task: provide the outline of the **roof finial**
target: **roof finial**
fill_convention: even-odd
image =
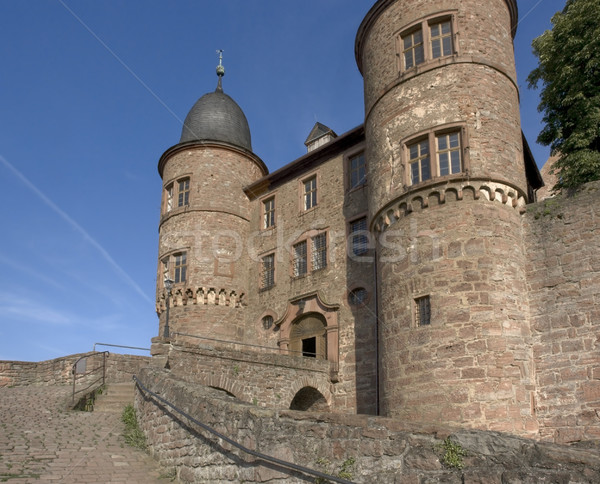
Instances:
[[[223,65],[222,66],[223,51],[224,50],[220,49],[216,51],[219,56],[219,64],[216,69],[217,75],[219,79],[218,78],[218,83],[216,91],[221,92],[223,91],[222,86],[222,78],[225,74],[225,69]]]

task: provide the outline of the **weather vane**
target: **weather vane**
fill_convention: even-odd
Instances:
[[[223,53],[223,49],[220,49],[216,51],[219,56],[219,64],[217,67],[217,75],[220,77],[224,76],[225,72],[225,69],[222,64]]]

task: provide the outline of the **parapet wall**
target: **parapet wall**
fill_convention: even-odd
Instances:
[[[443,427],[415,428],[408,422],[364,415],[328,414],[261,408],[242,402],[221,391],[179,380],[168,371],[148,368],[140,372],[139,379],[144,386],[197,420],[250,449],[288,462],[336,475],[357,483],[432,482],[600,482],[600,457],[596,448],[588,449],[537,442],[493,432],[469,430],[453,432]],[[139,423],[147,437],[151,454],[164,466],[175,468],[180,482],[245,482],[249,483],[270,482],[314,482],[314,477],[303,475],[273,463],[249,456],[195,425],[138,387],[135,400]],[[448,437],[466,452],[462,469],[449,467],[441,462],[445,451],[444,440]]]
[[[72,368],[76,361],[82,357],[88,356],[88,369],[99,366],[102,356],[93,352],[86,352],[39,362],[5,361],[0,361],[0,386],[55,385],[71,384],[73,379]],[[149,365],[150,357],[110,353],[107,360],[106,378],[108,382],[123,382],[131,380],[132,375],[137,374],[141,368]]]
[[[542,439],[565,443],[582,440],[600,439],[600,182],[593,182],[584,186],[575,193],[548,199],[528,206],[524,221],[524,239],[526,243],[527,270],[527,289],[529,294],[536,384],[535,407]]]
[[[348,411],[342,402],[336,402],[332,390],[330,361],[279,354],[278,349],[253,351],[244,345],[231,345],[224,347],[207,340],[186,338],[167,340],[159,337],[152,340],[153,363],[162,360],[172,376],[193,383],[198,383],[225,391],[242,401],[249,402],[261,407],[280,408],[290,408],[291,402],[299,391],[308,387],[315,389],[324,397],[319,409],[341,412]]]

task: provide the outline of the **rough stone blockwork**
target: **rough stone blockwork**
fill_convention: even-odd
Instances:
[[[241,402],[223,392],[177,380],[167,370],[143,369],[139,377],[142,384],[196,419],[250,449],[303,466],[337,474],[346,463],[346,478],[357,483],[421,483],[428,482],[469,483],[600,482],[600,455],[597,447],[577,447],[538,442],[497,433],[471,430],[454,432],[440,428],[413,428],[398,420],[362,415],[339,415],[265,409]],[[181,482],[209,482],[214,483],[237,482],[314,482],[314,478],[302,476],[284,468],[249,457],[191,423],[138,388],[136,400],[139,421],[147,437],[151,453],[165,466],[176,467]],[[449,467],[442,463],[446,437],[456,443],[466,454],[462,459],[463,469]]]
[[[39,362],[7,361],[0,361],[0,387],[7,386],[52,385],[72,384],[72,370],[73,364],[82,357],[88,355],[86,367],[88,371],[101,365],[102,356],[91,352],[87,352]],[[150,357],[110,353],[107,359],[106,378],[108,382],[121,382],[130,381],[132,376],[138,372],[140,368],[148,366]]]
[[[524,221],[528,257],[527,276],[531,313],[531,326],[534,338],[534,358],[536,365],[536,398],[535,407],[540,425],[540,438],[560,442],[600,439],[600,295],[598,291],[600,282],[600,181],[586,185],[574,194],[554,198],[529,206]]]

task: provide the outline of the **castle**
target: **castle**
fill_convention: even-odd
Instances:
[[[163,184],[160,221],[157,288],[158,336],[153,339],[152,356],[175,374],[226,391],[240,399],[268,407],[379,415],[417,422],[443,422],[463,427],[504,431],[528,437],[566,442],[600,437],[600,362],[598,326],[600,319],[600,240],[593,188],[573,200],[532,205],[543,182],[520,129],[518,92],[512,42],[517,24],[517,0],[377,0],[361,23],[355,42],[356,61],[364,79],[365,123],[340,135],[318,122],[306,138],[307,154],[272,173],[252,150],[250,128],[242,110],[223,88],[224,67],[218,66],[218,89],[201,97],[186,116],[180,140],[160,157],[158,168]]]

